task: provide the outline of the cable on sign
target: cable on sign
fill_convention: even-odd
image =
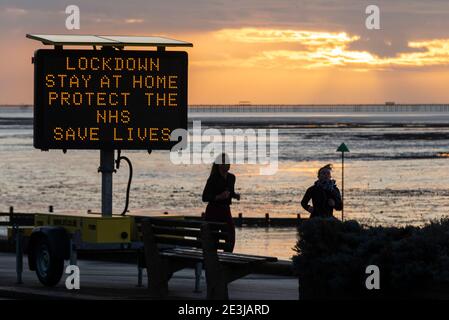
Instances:
[[[127,162],[129,167],[129,176],[126,193],[126,198],[125,207],[122,213],[121,214],[123,217],[128,211],[129,201],[130,189],[132,180],[133,170],[132,164],[130,160],[130,159],[125,156],[121,156],[121,150],[118,150],[117,160],[115,160],[116,165],[116,169],[119,169],[121,160],[123,160]]]

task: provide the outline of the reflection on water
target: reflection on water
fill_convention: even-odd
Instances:
[[[284,260],[289,260],[295,253],[292,249],[296,243],[297,235],[296,228],[237,228],[236,233],[236,244],[233,252],[253,254],[260,254],[277,257]]]
[[[346,157],[345,180],[345,216],[369,224],[399,225],[406,224],[421,224],[448,214],[449,200],[447,157],[449,150],[449,125],[411,124],[400,126],[376,124],[366,125],[337,126],[333,125],[275,125],[279,130],[279,170],[274,176],[260,176],[258,165],[233,165],[231,171],[237,175],[236,187],[242,195],[242,200],[233,204],[232,212],[235,216],[240,212],[247,216],[262,216],[266,213],[276,216],[306,215],[299,203],[306,189],[316,178],[316,169],[327,163],[335,163],[334,177],[341,186],[340,154],[335,151],[341,142],[345,142],[351,151]],[[20,114],[11,113],[7,115],[0,110],[0,211],[7,211],[9,206],[13,206],[19,211],[46,211],[49,205],[53,205],[56,211],[84,212],[89,209],[98,212],[100,207],[100,176],[97,172],[99,161],[99,151],[68,151],[65,155],[60,151],[41,152],[32,148],[32,128],[31,113],[22,110]],[[124,153],[133,161],[134,173],[130,203],[130,212],[137,213],[159,214],[165,212],[176,214],[200,215],[206,206],[201,202],[201,193],[210,169],[210,165],[174,165],[169,161],[169,152],[153,152],[150,156],[145,152],[133,151]],[[236,251],[274,255],[289,258],[296,240],[296,231],[292,228],[282,229],[238,229]],[[124,164],[114,178],[114,210],[118,213],[123,209],[128,175],[127,169]],[[8,118],[26,118],[11,121],[3,120]],[[223,129],[224,125],[212,126]]]

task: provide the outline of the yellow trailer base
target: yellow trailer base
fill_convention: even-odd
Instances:
[[[35,226],[59,226],[64,228],[68,233],[72,234],[79,233],[81,242],[102,244],[111,243],[130,243],[133,223],[133,218],[128,216],[122,216],[102,217],[101,215],[93,214],[85,215],[87,214],[69,214],[71,215],[48,213],[50,214],[35,214]]]

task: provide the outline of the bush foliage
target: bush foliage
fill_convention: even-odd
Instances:
[[[431,298],[444,296],[449,298],[449,219],[444,219],[429,224],[423,227],[365,227],[354,221],[348,221],[342,222],[335,219],[311,219],[302,223],[298,230],[299,235],[297,244],[294,249],[298,253],[294,257],[294,263],[299,279],[301,299],[330,298],[392,298],[427,297]],[[366,278],[370,275],[365,272],[367,265],[377,265],[380,270],[380,290],[368,290],[365,285]]]

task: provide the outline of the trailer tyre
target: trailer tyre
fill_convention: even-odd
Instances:
[[[56,255],[50,243],[47,238],[41,238],[38,242],[35,247],[36,271],[37,276],[42,284],[49,287],[54,286],[59,282],[61,278],[63,273],[64,263],[64,259]]]

